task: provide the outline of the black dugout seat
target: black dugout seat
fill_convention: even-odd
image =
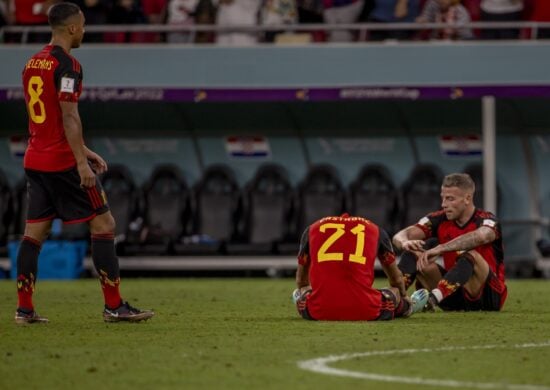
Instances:
[[[334,216],[342,214],[345,208],[345,191],[340,180],[337,170],[332,166],[328,164],[320,164],[311,167],[303,180],[298,187],[298,235],[301,235],[303,231],[308,225],[325,216]]]
[[[207,168],[200,179],[193,188],[192,195],[192,225],[191,234],[179,242],[175,248],[177,253],[213,254],[225,250],[226,243],[235,239],[237,228],[237,219],[240,202],[240,189],[234,174],[228,166],[221,164],[216,164]]]
[[[243,243],[229,244],[227,249],[229,253],[247,253],[268,254],[277,252],[277,245],[287,242],[290,238],[291,220],[294,198],[294,193],[285,169],[278,164],[264,164],[258,168],[254,176],[247,184],[243,190],[242,205],[240,237]]]
[[[383,228],[390,234],[395,233],[395,225],[398,208],[398,192],[389,171],[385,166],[378,164],[370,164],[364,166],[358,174],[356,179],[349,185],[348,194],[348,209],[350,214],[366,218],[374,222]]]
[[[12,220],[15,214],[14,212],[13,195],[6,176],[0,168],[0,256],[6,255],[7,251],[6,246]]]
[[[166,254],[171,253],[173,245],[177,243],[186,232],[190,216],[190,190],[180,168],[172,164],[163,164],[155,167],[148,180],[143,186],[144,208],[144,228],[142,232],[139,252],[147,254]]]
[[[111,211],[116,223],[115,234],[117,246],[117,253],[122,254],[126,254],[126,247],[137,242],[143,222],[143,218],[139,215],[141,203],[141,192],[138,188],[132,175],[128,168],[122,164],[114,164],[109,166],[109,170],[101,176],[101,180],[108,202]]]
[[[415,224],[424,216],[431,212],[441,209],[441,186],[443,178],[443,174],[440,168],[432,164],[418,164],[411,172],[408,178],[403,184],[401,188],[401,195],[403,208],[401,218],[401,224],[400,228]]]

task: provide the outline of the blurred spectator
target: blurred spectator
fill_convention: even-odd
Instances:
[[[375,0],[374,7],[370,13],[368,21],[372,23],[385,23],[414,22],[419,13],[419,0]],[[387,31],[389,30],[377,30],[369,32],[369,40],[378,41],[389,39],[408,39],[412,36],[414,32],[407,30]]]
[[[495,22],[518,21],[522,20],[523,0],[482,0],[480,5],[481,11],[481,21],[488,22]],[[505,29],[481,29],[481,39],[517,39],[519,36],[519,29],[503,28]]]
[[[259,17],[259,24],[265,26],[283,26],[286,24],[294,24],[298,22],[296,5],[295,0],[264,0]],[[267,42],[274,42],[277,35],[283,31],[266,31],[264,41]]]
[[[257,23],[257,16],[260,6],[260,0],[220,0],[218,9],[217,22],[217,26],[255,26]],[[257,33],[252,32],[225,32],[217,34],[217,42],[219,45],[232,46],[248,46],[256,44],[257,40]]]
[[[106,24],[107,18],[108,5],[107,0],[73,0],[72,2],[79,6],[83,13],[85,17],[85,21],[86,25],[101,25]],[[86,32],[83,39],[87,42],[103,42],[103,33],[94,33]]]
[[[470,28],[460,27],[455,27],[471,22],[471,17],[465,7],[460,4],[460,0],[428,0],[425,5],[420,16],[415,20],[419,23],[445,23],[449,25],[442,29],[435,29],[432,33],[432,38],[447,39],[473,39],[473,34]]]
[[[199,1],[195,9],[195,25],[214,25],[216,22],[217,8],[213,0],[199,0]],[[212,30],[207,32],[197,32],[195,38],[195,43],[214,43],[216,34]]]
[[[323,0],[324,9],[323,12],[324,23],[332,25],[341,24],[348,24],[357,22],[364,6],[364,0]],[[349,42],[353,40],[353,33],[347,30],[333,30],[329,32],[329,41],[334,42]]]
[[[8,12],[11,16],[10,17],[14,22],[14,24],[24,26],[34,26],[47,25],[48,23],[47,14],[48,8],[59,0],[11,0],[9,3]],[[50,39],[50,35],[49,31],[44,33],[28,33],[27,42],[38,43],[47,43]],[[17,41],[21,41],[21,34],[15,34],[18,36],[14,37]]]
[[[0,28],[2,27],[13,23],[10,13],[8,11],[8,1],[10,0],[0,0]]]
[[[532,9],[531,20],[539,22],[550,22],[550,0],[533,0],[532,5]],[[541,39],[550,39],[550,29],[539,29],[537,33],[537,37]]]
[[[152,24],[164,24],[166,17],[167,0],[141,0],[141,2],[143,13],[146,19],[147,23]],[[162,33],[146,33],[143,38],[145,42],[159,42],[163,41]]]
[[[185,26],[194,25],[194,18],[195,10],[200,0],[170,0],[167,9],[167,24],[172,25]],[[174,43],[188,43],[193,41],[193,34],[188,32],[171,32],[167,34],[167,42]]]
[[[298,24],[319,24],[323,23],[323,0],[296,0],[298,19]],[[326,35],[323,30],[311,32],[311,36],[313,41],[317,42],[326,41]]]
[[[137,0],[115,0],[115,1],[107,16],[107,24],[114,24],[127,25],[134,24],[146,24],[146,19]],[[144,42],[144,32],[109,32],[105,34],[105,42],[113,43],[134,42]]]

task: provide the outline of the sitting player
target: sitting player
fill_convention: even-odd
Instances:
[[[399,267],[405,277],[406,289],[410,286],[416,278],[427,289],[431,290],[429,300],[426,309],[431,310],[437,305],[444,310],[457,310],[472,311],[476,310],[498,311],[502,308],[507,296],[503,258],[502,235],[499,223],[493,214],[476,208],[473,203],[475,184],[469,175],[456,173],[445,177],[441,189],[442,209],[427,215],[416,224],[408,227],[396,234],[393,239],[394,246],[403,252]],[[425,240],[433,237],[437,238],[438,244],[429,249]],[[435,263],[438,256],[443,256],[444,263],[443,267]]]
[[[298,311],[303,318],[311,320],[333,320],[356,321],[390,320],[396,317],[408,317],[413,313],[421,310],[426,303],[428,296],[423,297],[419,302],[412,302],[406,295],[404,279],[395,262],[395,257],[389,236],[385,231],[369,220],[344,214],[340,216],[331,216],[320,219],[305,229],[302,236],[298,258],[299,263],[296,275],[297,288],[293,295]],[[372,287],[374,276],[374,261],[378,257],[392,287],[378,290]]]

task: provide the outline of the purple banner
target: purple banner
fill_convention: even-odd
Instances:
[[[352,87],[330,88],[259,88],[255,89],[245,88],[206,88],[202,89],[194,88],[119,88],[89,87],[85,88],[81,96],[81,101],[156,101],[179,102],[197,102],[280,101],[334,101],[357,100],[419,100],[442,99],[476,99],[485,96],[494,96],[498,98],[550,97],[550,86],[544,85],[536,86],[478,86],[452,87],[446,86],[424,87]],[[22,88],[0,89],[0,101],[23,100],[24,96]]]

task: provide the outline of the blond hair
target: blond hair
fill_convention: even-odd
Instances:
[[[475,184],[470,175],[465,173],[453,173],[445,176],[443,180],[442,187],[457,187],[465,191],[473,193],[475,192]]]

